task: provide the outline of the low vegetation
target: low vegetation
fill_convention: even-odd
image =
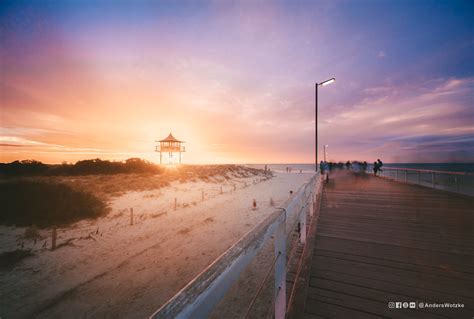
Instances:
[[[182,165],[177,168],[164,169],[162,173],[158,174],[139,174],[135,173],[127,174],[101,175],[71,176],[43,177],[42,180],[52,180],[67,184],[74,188],[94,193],[97,196],[106,200],[113,196],[118,196],[129,191],[142,191],[159,189],[177,181],[182,182],[196,182],[200,180],[208,182],[215,182],[227,180],[234,177],[247,177],[256,176],[264,172],[261,170],[235,165]],[[272,176],[267,171],[266,177]]]
[[[107,202],[111,197],[120,195],[130,191],[137,191],[154,190],[167,186],[172,182],[196,182],[200,180],[208,182],[222,183],[233,178],[239,178],[257,176],[264,178],[271,178],[271,173],[256,169],[235,165],[183,165],[167,168],[139,159],[134,158],[121,162],[105,161],[98,159],[80,161],[74,164],[48,165],[34,160],[0,163],[0,204],[2,208],[0,215],[0,224],[22,226],[30,226],[33,237],[35,226],[42,228],[54,225],[66,225],[85,218],[95,218],[104,214],[107,210]]]
[[[30,176],[66,176],[89,175],[107,175],[133,173],[143,173],[158,174],[163,172],[163,169],[157,165],[138,158],[131,158],[124,161],[112,161],[97,159],[85,160],[79,161],[74,164],[49,165],[38,161],[32,160],[15,161],[10,163],[0,163],[0,176],[7,177]]]
[[[41,228],[53,225],[65,225],[86,218],[95,218],[103,214],[107,211],[107,207],[104,202],[92,194],[81,190],[76,190],[65,184],[38,181],[22,180],[4,180],[0,182],[0,207],[2,207],[0,214],[0,223],[5,225],[24,226],[28,226],[35,225]]]
[[[18,249],[17,250],[0,253],[0,271],[7,271],[12,269],[24,259],[33,255],[33,254],[30,250],[26,250]]]

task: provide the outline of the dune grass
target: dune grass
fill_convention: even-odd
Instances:
[[[139,191],[154,190],[167,186],[173,182],[193,182],[202,181],[218,183],[222,183],[232,178],[236,178],[259,176],[263,178],[271,178],[271,173],[256,169],[235,165],[182,165],[174,168],[161,167],[158,171],[149,171],[145,173],[130,173],[71,175],[58,175],[10,176],[0,179],[0,224],[20,226],[30,226],[35,225],[41,228],[53,226],[63,226],[87,218],[96,218],[107,213],[107,203],[112,197],[121,195],[129,191]],[[129,161],[127,165],[136,164],[143,165],[138,161]],[[98,163],[103,166],[103,161]]]
[[[36,180],[48,182],[57,182],[65,184],[76,190],[80,190],[85,192],[89,192],[106,201],[115,196],[119,196],[130,191],[143,191],[160,189],[169,185],[173,182],[180,182],[180,183],[201,181],[210,182],[222,182],[230,179],[234,177],[246,177],[257,176],[268,177],[272,174],[267,172],[267,176],[264,176],[264,172],[261,170],[235,165],[183,165],[178,167],[165,169],[159,174],[139,174],[135,173],[106,175],[102,174],[96,175],[70,176],[45,176],[26,178],[32,180]]]
[[[17,250],[0,253],[0,270],[6,271],[10,270],[18,264],[24,259],[28,257],[33,256],[33,254],[30,250],[26,250],[18,249]]]
[[[26,180],[5,180],[0,182],[0,223],[5,225],[24,226],[28,226],[35,225],[41,228],[48,227],[54,225],[59,226],[66,225],[85,218],[95,218],[104,214],[108,211],[106,203],[90,193],[80,190],[74,189],[67,185],[60,183]]]

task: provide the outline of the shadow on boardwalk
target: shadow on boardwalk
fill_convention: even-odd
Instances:
[[[365,318],[380,317],[407,318],[472,318],[474,314],[474,227],[473,198],[418,186],[399,183],[370,176],[363,176],[345,171],[339,171],[332,174],[330,182],[324,187],[312,258],[308,289],[306,293],[304,316],[308,318],[330,317],[345,318]],[[425,303],[447,303],[463,303],[465,308],[427,308]],[[403,309],[403,302],[415,302],[416,309]],[[402,302],[401,309],[390,309],[389,302]]]

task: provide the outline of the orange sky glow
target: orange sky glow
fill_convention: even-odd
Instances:
[[[317,4],[297,6],[281,3],[211,3],[195,7],[191,5],[141,3],[136,6],[127,3],[111,7],[107,2],[96,5],[86,2],[82,5],[51,3],[45,6],[13,4],[1,10],[0,85],[0,162],[34,159],[49,163],[73,162],[93,158],[120,160],[137,157],[159,163],[159,155],[154,152],[155,140],[165,138],[171,131],[176,138],[186,141],[183,163],[312,163],[314,159],[314,82],[336,77],[336,82],[319,90],[319,160],[323,157],[322,144],[328,144],[328,159],[338,161],[383,159],[388,162],[422,162],[469,161],[474,159],[472,94],[474,77],[470,69],[459,71],[455,65],[438,65],[451,62],[450,54],[462,60],[473,44],[468,41],[461,45],[449,45],[450,34],[417,47],[420,38],[399,31],[398,19],[365,19],[362,13],[343,9],[336,4],[323,1]],[[366,27],[359,23],[359,18],[373,24]],[[457,27],[451,24],[445,22],[442,28]],[[397,39],[405,45],[397,45]]]

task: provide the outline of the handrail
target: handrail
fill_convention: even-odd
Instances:
[[[435,173],[453,175],[474,175],[473,173],[467,172],[460,172],[444,171],[436,170],[416,169],[411,168],[393,167],[388,167],[384,166],[382,169],[382,170],[386,169],[387,170],[400,170],[413,171],[431,173]]]
[[[274,266],[275,270],[275,319],[284,318],[286,310],[286,222],[287,216],[292,215],[295,210],[298,214],[297,218],[302,218],[301,209],[306,206],[307,202],[313,202],[320,175],[316,173],[309,182],[299,188],[296,194],[285,202],[283,206],[278,208],[263,221],[245,235],[207,267],[173,297],[154,313],[149,318],[198,318],[207,317],[246,267],[267,242],[275,235],[274,244],[275,255],[277,259]],[[306,226],[301,233],[305,234]]]
[[[390,179],[395,181],[418,185],[446,191],[470,196],[474,196],[474,174],[469,172],[456,172],[432,170],[417,169],[409,168],[389,167],[383,166],[381,170],[376,174],[379,177]],[[351,170],[362,172],[362,166],[353,166]]]

